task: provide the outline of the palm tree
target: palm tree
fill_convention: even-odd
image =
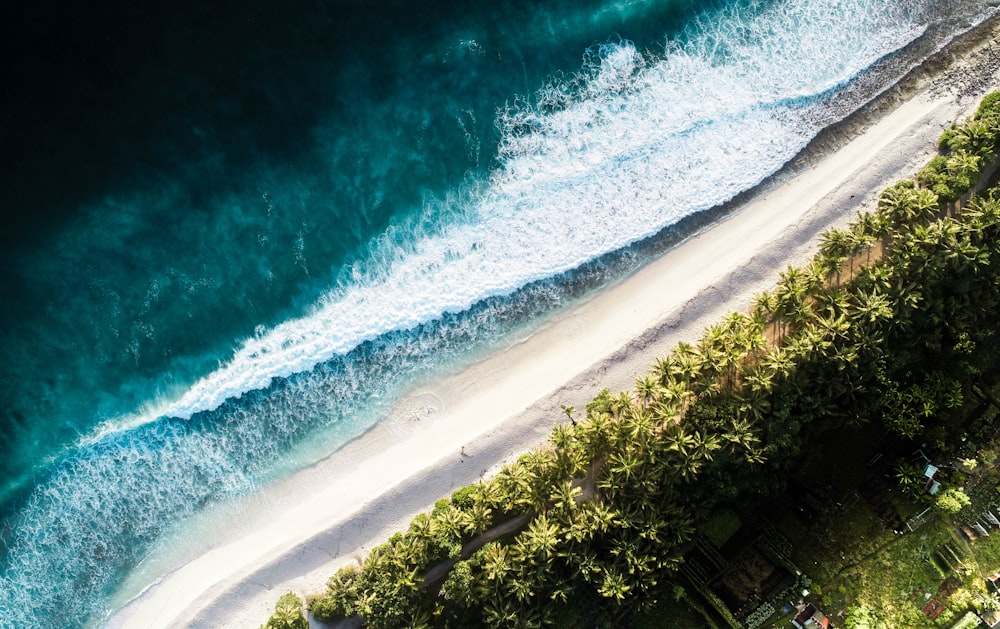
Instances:
[[[877,286],[873,286],[869,292],[852,292],[853,304],[848,310],[849,315],[854,323],[860,323],[877,332],[881,330],[884,324],[892,318],[893,312],[888,297]]]
[[[643,408],[647,408],[656,402],[660,391],[660,383],[653,375],[649,374],[637,379],[635,383],[635,388],[637,395],[637,401]]]
[[[978,176],[982,160],[980,156],[968,152],[963,150],[953,152],[948,158],[947,167],[949,172],[959,177],[966,178],[970,181],[970,187]]]
[[[613,440],[613,434],[614,424],[610,414],[602,411],[589,413],[588,421],[581,423],[581,437],[583,441],[586,457],[590,459],[597,459],[606,456]]]
[[[706,433],[699,431],[695,431],[692,436],[693,438],[693,444],[692,455],[699,459],[712,460],[714,452],[722,447],[718,436],[714,434]]]
[[[471,521],[471,526],[470,533],[473,535],[478,535],[488,530],[492,522],[492,515],[493,509],[485,502],[476,499],[467,509],[467,512]]]
[[[787,375],[794,365],[790,352],[785,348],[781,346],[774,346],[767,353],[762,364],[770,373],[772,378],[780,375],[783,376]]]
[[[571,481],[565,481],[556,485],[551,494],[549,501],[556,516],[565,523],[569,523],[573,520],[574,514],[578,506],[579,499],[582,493],[582,489]]]
[[[673,425],[667,430],[663,441],[664,463],[664,483],[669,486],[675,483],[678,477],[684,480],[690,481],[699,473],[704,461],[699,452],[700,439],[693,433],[689,433],[681,422]]]
[[[884,218],[887,224],[904,225],[912,219],[915,190],[914,182],[910,180],[905,180],[885,189],[879,197],[877,208],[879,215]]]
[[[527,529],[518,538],[517,547],[522,555],[526,557],[536,557],[547,565],[555,556],[555,551],[559,544],[561,528],[555,523],[550,522],[545,513],[541,513],[532,520]]]
[[[643,460],[636,452],[627,450],[616,452],[609,457],[605,475],[598,482],[598,486],[609,496],[615,496],[637,479],[643,467]]]
[[[534,510],[543,503],[545,496],[539,496],[540,479],[536,472],[528,466],[526,456],[522,454],[522,457],[510,464],[504,466],[491,482],[496,486],[498,495],[502,501],[498,506],[501,510],[509,512],[514,511]]]
[[[670,357],[658,357],[655,361],[650,374],[659,381],[661,385],[666,385],[670,380],[674,379],[674,363]]]
[[[982,120],[967,120],[963,124],[955,126],[950,132],[945,134],[947,147],[952,151],[966,151],[979,157],[986,163],[992,162],[995,158],[994,145],[994,133],[987,122]]]
[[[626,391],[620,391],[618,395],[613,397],[612,408],[612,413],[615,418],[620,420],[623,417],[633,408],[633,400],[631,395]]]
[[[597,535],[606,533],[613,527],[617,525],[621,517],[618,511],[599,497],[582,503],[577,513],[577,521],[580,527],[576,529],[574,535],[578,540],[590,539]]]
[[[308,622],[302,614],[302,601],[298,596],[291,592],[282,596],[277,602],[274,613],[265,625],[266,629],[308,629]]]
[[[769,392],[774,380],[774,372],[772,368],[766,364],[760,363],[745,373],[743,379],[749,390],[738,397],[742,399],[759,397]]]
[[[439,523],[439,537],[454,543],[460,551],[461,545],[457,543],[460,542],[464,536],[472,531],[476,527],[476,523],[471,517],[469,513],[462,509],[451,505],[440,512],[437,516]]]
[[[835,337],[845,334],[849,328],[846,312],[849,306],[848,294],[838,286],[821,291],[816,302],[819,311],[816,323],[830,335]]]
[[[518,460],[523,464],[524,472],[517,480],[519,489],[518,500],[522,506],[534,511],[543,509],[549,493],[549,488],[556,475],[557,468],[555,453],[550,450],[533,449],[522,455]]]
[[[659,410],[660,415],[668,418],[672,417],[677,408],[683,406],[684,403],[693,393],[683,380],[672,379],[664,385],[661,391],[661,401],[654,408]],[[670,413],[663,415],[662,411],[666,407],[674,410]]]
[[[918,499],[926,495],[926,483],[927,479],[923,472],[923,468],[913,463],[905,461],[902,461],[895,466],[895,477],[903,494],[912,499]]]
[[[668,400],[662,400],[650,409],[654,431],[658,433],[664,429],[664,427],[678,420],[683,412],[683,401],[679,399],[670,399]]]
[[[562,404],[561,407],[564,412],[567,416],[573,426],[578,425],[573,415],[575,412],[575,407],[568,405]]]
[[[690,434],[682,423],[678,423],[671,426],[667,431],[665,437],[664,442],[668,451],[675,452],[685,457],[691,453],[696,444],[696,440],[694,436]]]
[[[864,233],[881,243],[883,249],[887,247],[888,241],[893,234],[892,223],[884,213],[880,212],[868,212],[861,216],[860,222]],[[870,263],[870,251],[871,247],[869,247],[869,254],[868,263]]]
[[[777,312],[779,305],[777,297],[773,292],[765,291],[755,296],[753,303],[753,312],[755,317],[765,322],[770,321],[775,326],[772,332],[772,340],[778,339],[777,326],[778,321]]]
[[[653,418],[652,413],[644,408],[638,408],[634,407],[627,414],[623,423],[622,428],[624,430],[630,444],[643,448],[649,443],[653,436]]]
[[[843,265],[853,253],[850,232],[834,228],[830,228],[820,235],[820,245],[819,254],[820,264],[827,277],[835,276],[835,281],[839,286]]]
[[[489,627],[518,627],[521,619],[525,613],[521,605],[506,597],[492,597],[486,601],[484,608],[484,617]]]
[[[474,487],[472,497],[474,504],[481,504],[492,510],[500,508],[504,500],[500,487],[493,480],[485,481],[480,480]]]
[[[689,386],[699,378],[700,378],[703,366],[702,358],[692,344],[685,342],[679,342],[675,348],[672,354],[673,361],[676,369],[685,384]]]
[[[598,588],[598,593],[602,596],[620,601],[626,597],[631,588],[621,571],[613,567],[605,570],[602,580]]]
[[[417,538],[428,540],[436,538],[440,524],[437,519],[433,518],[427,513],[419,513],[411,522],[409,528],[409,533]]]
[[[578,572],[586,581],[592,581],[595,575],[599,574],[602,570],[602,566],[595,552],[589,549],[582,549],[572,554],[570,558],[576,562]]]
[[[808,289],[808,280],[805,272],[797,268],[789,266],[786,271],[779,273],[780,277],[776,295],[778,302],[777,314],[781,317],[785,325],[789,323],[799,325],[806,317],[808,312],[805,301]],[[782,330],[783,335],[787,330]]]
[[[915,191],[912,203],[912,218],[919,222],[925,222],[934,219],[940,211],[941,205],[938,195],[931,190],[924,188]]]
[[[484,546],[479,552],[483,573],[487,581],[496,585],[504,583],[512,569],[512,560],[510,556],[510,550],[508,546],[497,542],[490,542]]]
[[[863,248],[866,252],[865,265],[871,264],[871,258],[872,248],[876,241],[880,240],[881,236],[877,233],[878,228],[875,224],[877,220],[874,213],[866,213],[860,216],[852,223],[850,232],[855,256],[852,256],[852,265],[850,271],[853,278],[854,274],[854,268],[853,266],[854,258]]]
[[[555,449],[555,464],[554,477],[559,478],[571,478],[580,476],[585,472],[587,461],[586,449],[578,437],[575,430],[565,424],[558,424],[553,427],[550,440]]]
[[[694,358],[698,363],[696,371],[697,377],[688,384],[696,396],[708,396],[719,392],[722,388],[722,379],[719,377],[723,368],[723,354],[722,347],[711,342],[707,342],[703,339],[697,350]]]

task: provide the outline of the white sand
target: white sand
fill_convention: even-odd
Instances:
[[[729,311],[745,309],[753,295],[773,285],[781,268],[808,260],[821,230],[849,222],[862,207],[871,208],[881,188],[910,175],[930,157],[937,137],[947,124],[968,114],[975,100],[925,95],[912,98],[841,149],[745,205],[727,219],[679,245],[631,277],[554,319],[527,339],[421,391],[414,391],[384,423],[316,466],[266,489],[255,510],[248,510],[231,532],[216,532],[210,548],[157,583],[110,621],[113,627],[257,627],[267,619],[279,595],[290,590],[303,595],[320,590],[337,567],[358,558],[440,497],[495,470],[499,464],[545,440],[553,422],[563,419],[560,403],[582,408],[601,388],[624,389],[679,340],[695,340],[703,328]]]

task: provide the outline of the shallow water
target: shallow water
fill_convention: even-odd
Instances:
[[[247,492],[307,461],[287,459],[295,445],[311,439],[327,452],[370,426],[406,384],[501,343],[516,329],[643,262],[634,244],[750,189],[778,170],[824,128],[841,119],[920,60],[911,41],[944,40],[974,19],[977,3],[789,0],[770,2],[548,2],[405,4],[315,3],[293,9],[177,8],[169,15],[111,17],[109,48],[88,49],[100,71],[66,69],[60,95],[80,97],[79,111],[30,110],[31,96],[16,102],[27,121],[48,120],[12,137],[25,150],[9,199],[37,218],[13,224],[4,258],[0,394],[3,429],[0,487],[4,515],[0,615],[8,624],[72,626],[103,615],[111,591],[159,540],[207,503]]]

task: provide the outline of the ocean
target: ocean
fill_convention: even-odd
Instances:
[[[244,497],[326,455],[377,423],[408,386],[455,369],[506,342],[579,298],[635,270],[657,252],[645,244],[695,220],[711,220],[716,207],[768,180],[825,129],[848,116],[989,10],[974,0],[674,0],[450,2],[296,0],[282,3],[103,3],[97,6],[5,8],[3,161],[4,219],[0,273],[0,627],[95,626],[109,617],[111,598],[128,574],[208,506]]]

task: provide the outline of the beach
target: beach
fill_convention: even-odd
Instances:
[[[544,444],[553,423],[567,420],[561,406],[573,406],[580,417],[586,404],[600,389],[623,390],[679,341],[696,341],[701,330],[730,311],[746,309],[755,295],[771,287],[782,269],[806,262],[816,249],[818,235],[829,227],[846,225],[861,211],[872,209],[882,188],[914,173],[934,154],[937,137],[949,124],[971,114],[981,96],[996,85],[992,71],[967,83],[960,78],[970,65],[980,67],[997,54],[972,45],[925,75],[915,77],[908,88],[886,96],[849,130],[836,148],[806,156],[726,212],[725,218],[693,235],[624,280],[555,315],[527,337],[440,380],[421,383],[380,424],[319,463],[263,489],[228,531],[213,533],[202,552],[156,582],[109,620],[110,627],[256,627],[265,622],[280,594],[291,591],[304,596],[322,589],[327,578],[340,566],[354,561],[450,492],[490,474],[525,450]],[[993,41],[992,25],[979,34],[983,42]]]

